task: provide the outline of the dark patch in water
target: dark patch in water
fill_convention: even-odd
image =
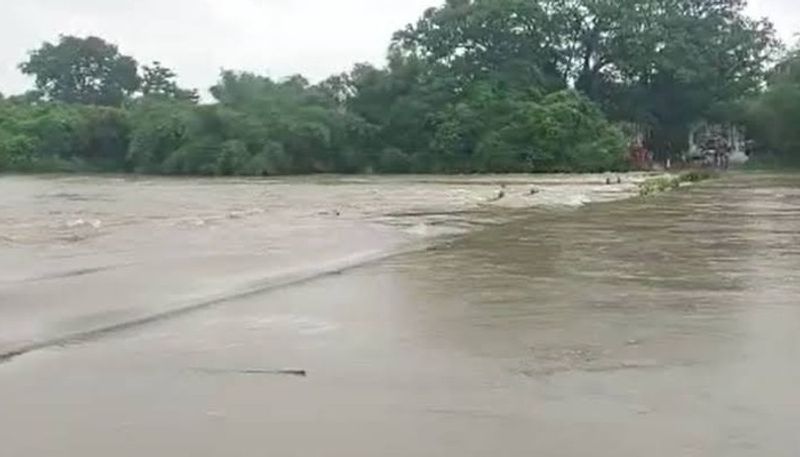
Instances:
[[[81,269],[45,275],[24,280],[23,282],[35,282],[70,278],[84,276],[125,267],[131,265],[125,264],[123,265],[113,265]]]
[[[42,199],[50,199],[63,200],[77,202],[104,201],[112,201],[109,197],[97,194],[84,194],[65,192],[61,192],[57,193],[37,195],[37,198]]]
[[[194,370],[197,371],[208,374],[227,374],[250,375],[280,375],[302,377],[308,377],[308,371],[301,369],[221,369],[199,368]]]

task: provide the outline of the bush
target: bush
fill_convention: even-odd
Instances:
[[[226,73],[214,91],[220,103],[200,105],[170,98],[149,96],[130,101],[123,109],[42,102],[0,102],[0,165],[1,169],[34,170],[38,168],[66,170],[77,169],[173,174],[230,175],[273,175],[326,172],[441,173],[581,171],[599,171],[624,168],[624,143],[621,132],[609,123],[595,105],[574,91],[559,91],[543,97],[536,92],[512,92],[478,82],[435,103],[406,99],[374,112],[369,120],[324,96],[320,90],[298,79],[280,83],[254,75]]]
[[[159,98],[145,98],[134,105],[131,110],[132,129],[130,133],[130,140],[126,159],[134,170],[140,172],[161,172],[170,167],[165,165],[165,160],[182,147],[187,141],[187,132],[191,116],[191,106],[185,103],[166,100]],[[172,157],[171,161],[175,163],[176,157]]]
[[[715,174],[705,170],[699,170],[683,173],[677,176],[664,176],[648,179],[639,185],[639,195],[645,197],[680,188],[683,184],[690,183],[696,183],[714,178]]]
[[[220,152],[217,158],[216,169],[216,174],[225,176],[236,175],[246,175],[251,157],[246,145],[241,140],[228,140],[221,145]]]
[[[406,173],[410,171],[412,164],[411,158],[401,150],[396,148],[385,148],[381,154],[379,160],[378,171],[385,173]]]
[[[28,164],[32,163],[34,159],[35,143],[34,139],[25,135],[13,134],[6,132],[0,131],[0,170],[6,171],[24,167]]]

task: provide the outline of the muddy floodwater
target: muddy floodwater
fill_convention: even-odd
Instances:
[[[800,175],[735,174],[643,200],[635,195],[643,175],[623,175],[621,184],[605,185],[606,176],[402,177],[331,177],[260,180],[169,179],[110,177],[0,177],[0,455],[18,457],[267,456],[649,456],[798,456],[800,440]]]

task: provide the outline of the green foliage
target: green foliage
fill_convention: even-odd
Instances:
[[[219,175],[228,176],[242,173],[246,171],[251,159],[251,155],[247,148],[246,144],[240,140],[229,140],[221,144],[220,151],[216,158],[216,165],[215,174]]]
[[[140,82],[137,73],[137,63],[133,58],[120,54],[117,47],[97,37],[78,38],[71,36],[62,36],[58,44],[44,43],[40,49],[31,52],[28,62],[21,63],[20,68],[24,73],[35,77],[37,88],[51,100],[61,102],[113,106],[120,106],[126,97],[138,89]]]
[[[386,148],[381,154],[378,165],[378,171],[385,173],[393,173],[397,174],[410,172],[412,168],[412,161],[410,157],[402,151],[396,148]]]
[[[0,161],[2,168],[16,170],[70,170],[84,168],[103,170],[123,170],[129,142],[129,124],[127,112],[116,108],[67,105],[54,103],[32,105],[14,102],[0,102]]]
[[[196,90],[191,90],[181,89],[175,81],[177,75],[170,69],[162,66],[160,62],[156,61],[149,66],[145,65],[142,66],[141,86],[141,93],[146,97],[151,96],[155,96],[195,102],[199,101],[199,96]]]
[[[796,166],[800,165],[800,109],[800,51],[793,51],[776,67],[770,77],[768,89],[763,93],[748,100],[743,107],[743,119],[748,128],[748,133],[757,140],[759,146],[754,157],[755,162],[763,166],[769,163]]]
[[[111,171],[116,170],[125,170],[130,134],[130,125],[127,112],[116,108],[98,107],[81,107],[78,115],[81,121],[79,128],[79,143],[77,148],[73,151],[75,156],[90,163],[98,169]],[[62,157],[70,153],[61,153]]]
[[[512,93],[504,94],[483,86],[468,92],[464,98],[448,106],[435,118],[428,160],[434,170],[441,172],[537,172],[560,171],[596,171],[622,167],[625,144],[621,132],[609,124],[597,107],[586,98],[572,91],[555,92],[543,98]]]
[[[128,150],[126,160],[136,172],[155,173],[161,172],[161,166],[167,157],[182,146],[186,140],[188,128],[191,117],[191,109],[187,104],[160,98],[150,98],[146,97],[136,102],[130,109],[131,130]]]
[[[441,173],[595,171],[626,169],[625,136],[616,125],[633,125],[649,133],[645,141],[661,157],[683,151],[689,128],[699,119],[718,115],[743,97],[757,93],[766,79],[765,67],[777,45],[770,23],[751,20],[743,12],[744,0],[447,0],[441,7],[428,9],[417,22],[394,34],[385,68],[364,64],[314,85],[299,75],[282,80],[225,70],[210,91],[216,102],[198,105],[198,93],[178,87],[175,73],[157,62],[142,67],[100,38],[61,37],[58,44],[45,43],[19,68],[36,78],[37,91],[0,100],[0,169],[59,168],[89,168],[150,173],[221,175],[266,175],[331,172]],[[766,146],[784,155],[799,150],[800,138],[793,127],[800,118],[800,89],[797,60],[787,60],[774,72],[769,92],[748,103],[745,118]]]
[[[771,23],[753,20],[744,14],[745,1],[739,0],[451,0],[441,7],[428,10],[416,24],[396,34],[393,47],[425,61],[434,77],[454,79],[455,91],[481,80],[501,89],[523,91],[534,89],[548,93],[572,85],[599,104],[615,120],[634,122],[650,128],[650,148],[662,156],[678,153],[685,149],[690,125],[708,115],[716,105],[756,91],[763,82],[765,66],[777,45]]]
[[[261,152],[252,156],[242,171],[244,174],[265,176],[285,174],[291,172],[291,161],[280,143],[271,142],[266,144]]]
[[[639,185],[640,196],[645,197],[655,195],[670,190],[680,189],[684,184],[693,184],[715,178],[715,176],[712,172],[703,170],[687,172],[676,176],[660,176],[646,180]]]
[[[504,171],[600,171],[623,168],[625,144],[622,132],[608,122],[597,107],[584,97],[572,91],[563,91],[548,95],[539,102],[515,102],[508,116],[499,128],[495,129],[481,146],[481,155],[489,161],[486,169],[493,170],[492,161],[506,164],[501,168],[515,167]]]
[[[393,47],[414,55],[427,62],[434,73],[452,78],[455,84],[462,87],[478,81],[489,81],[492,85],[513,90],[522,90],[532,87],[544,87],[551,91],[567,87],[563,75],[558,67],[558,50],[545,44],[553,41],[562,27],[549,12],[554,2],[521,0],[449,0],[442,7],[429,9],[417,23],[395,34]]]
[[[676,177],[665,177],[652,178],[645,181],[639,186],[640,196],[645,197],[661,193],[670,190],[676,189],[680,187],[680,183]]]

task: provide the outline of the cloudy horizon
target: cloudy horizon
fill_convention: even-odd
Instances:
[[[99,36],[118,45],[123,53],[131,55],[142,63],[159,61],[176,71],[183,86],[205,90],[215,82],[221,69],[245,70],[278,78],[299,73],[313,80],[346,71],[358,62],[383,63],[390,38],[395,31],[416,20],[426,8],[439,5],[444,0],[307,0],[303,2],[287,0],[120,0],[26,0],[5,5],[0,20],[0,93],[13,94],[32,88],[32,81],[17,70],[18,63],[26,59],[27,53],[45,41],[56,41],[60,34]],[[775,24],[781,38],[788,42],[800,28],[800,6],[793,6],[794,0],[751,0],[748,12],[755,17],[768,17]]]

